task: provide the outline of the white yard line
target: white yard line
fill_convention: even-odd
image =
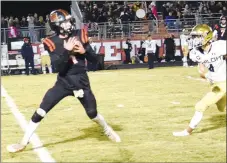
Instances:
[[[23,131],[25,132],[26,128],[28,124],[24,116],[19,110],[13,99],[9,96],[7,92],[4,88],[5,87],[1,86],[1,93],[2,97],[4,97],[8,106],[10,110],[13,114],[18,122]],[[44,147],[42,147],[43,145],[38,136],[34,133],[32,137],[31,136],[31,141],[30,141],[35,151],[42,162],[56,162],[51,156],[47,149]],[[36,148],[36,147],[40,147],[41,148]]]

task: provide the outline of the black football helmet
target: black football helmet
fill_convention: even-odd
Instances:
[[[52,30],[56,32],[56,34],[69,35],[71,34],[74,29],[75,31],[75,19],[73,18],[72,17],[68,12],[62,9],[57,9],[59,10],[55,10],[50,13],[49,18],[49,23]]]

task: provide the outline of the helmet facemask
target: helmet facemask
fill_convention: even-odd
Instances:
[[[211,28],[207,25],[203,25],[205,24],[201,25],[198,25],[193,28],[192,31],[190,35],[193,36],[194,36],[193,43],[195,46],[196,47],[202,47],[200,48],[205,49],[209,43],[213,41],[213,33]]]
[[[75,27],[71,19],[67,20],[66,20],[60,23],[59,28],[60,26],[60,34],[66,35],[70,35],[75,28]]]

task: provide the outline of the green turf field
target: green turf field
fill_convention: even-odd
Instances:
[[[209,89],[208,83],[198,80],[199,77],[196,68],[189,68],[177,67],[175,68],[157,68],[153,70],[141,69],[102,71],[89,73],[92,88],[97,100],[99,111],[118,133],[123,141],[117,144],[109,141],[98,126],[87,117],[84,110],[77,99],[70,97],[66,98],[57,105],[44,119],[36,132],[51,155],[58,162],[226,162],[226,114],[219,112],[214,105],[205,112],[204,118],[199,126],[191,136],[181,138],[172,136],[172,132],[184,129],[188,124],[194,113],[194,105]],[[13,98],[19,109],[25,116],[28,121],[39,105],[45,93],[54,83],[56,79],[56,74],[51,75],[25,76],[6,76],[2,77],[2,83],[9,95]],[[24,152],[11,155],[7,153],[6,148],[8,144],[19,142],[23,132],[17,123],[2,97],[2,162],[30,162],[39,160],[31,145],[28,146]],[[188,80],[187,76],[194,77]]]

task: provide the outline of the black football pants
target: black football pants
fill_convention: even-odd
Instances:
[[[40,108],[45,111],[46,114],[57,104],[64,98],[68,96],[74,96],[73,90],[67,89],[61,83],[57,82],[56,83],[52,88],[51,88],[47,91],[40,105]],[[83,106],[89,118],[92,119],[96,117],[97,115],[97,107],[96,100],[93,93],[91,92],[90,85],[85,89],[83,89],[84,93],[83,97],[78,99]],[[33,122],[37,122],[41,121],[42,117],[35,112],[32,117]]]

